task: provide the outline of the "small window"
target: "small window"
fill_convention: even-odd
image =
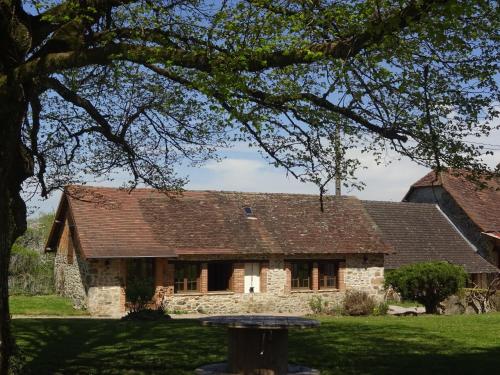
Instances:
[[[174,289],[174,293],[194,292],[199,290],[199,279],[200,269],[198,264],[194,263],[182,263],[178,264],[175,264]]]
[[[321,262],[318,264],[319,278],[319,289],[337,289],[338,287],[337,279],[338,271],[338,263],[334,262]]]
[[[311,289],[311,264],[308,262],[293,262],[291,265],[291,285],[292,289]]]
[[[244,207],[244,211],[247,216],[251,216],[253,215],[252,208],[250,207]]]

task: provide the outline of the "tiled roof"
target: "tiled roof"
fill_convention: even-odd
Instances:
[[[475,224],[484,232],[493,232],[500,231],[500,178],[494,178],[485,182],[488,186],[485,188],[481,189],[473,182],[464,177],[467,172],[461,172],[460,176],[456,170],[449,172],[440,172],[437,180],[435,172],[431,172],[412,185],[412,189],[421,187],[442,186],[453,198]]]
[[[464,266],[468,273],[495,273],[499,270],[477,254],[472,246],[456,229],[436,205],[423,203],[389,202],[363,201],[365,207],[382,232],[383,240],[394,246],[396,253],[385,256],[385,268],[394,269],[404,265],[419,262],[441,260]]]
[[[321,212],[317,195],[246,193],[202,191],[188,191],[179,196],[168,196],[150,189],[136,189],[131,192],[114,188],[71,186],[66,189],[63,199],[67,198],[69,212],[73,220],[83,253],[88,257],[112,257],[171,256],[189,254],[273,254],[352,253],[387,253],[392,251],[391,247],[384,243],[377,228],[358,199],[351,197],[325,198],[325,212]],[[244,210],[245,206],[252,209],[252,217],[248,217]],[[54,238],[47,243],[53,243],[58,231],[53,231]]]

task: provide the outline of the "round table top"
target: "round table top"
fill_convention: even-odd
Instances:
[[[277,329],[300,328],[312,328],[317,327],[321,324],[316,320],[299,317],[273,316],[258,315],[234,315],[230,316],[216,316],[204,318],[200,318],[201,324],[208,326],[226,326],[230,328],[266,329]]]

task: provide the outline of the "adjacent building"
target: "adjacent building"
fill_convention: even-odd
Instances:
[[[468,173],[464,171],[451,170],[437,173],[431,172],[413,184],[404,198],[404,201],[422,203],[430,203],[438,205],[440,208],[460,231],[475,247],[480,255],[496,266],[500,267],[500,177],[480,181],[483,187],[468,178]]]

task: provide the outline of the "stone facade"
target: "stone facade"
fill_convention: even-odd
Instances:
[[[352,289],[363,290],[373,296],[381,296],[383,280],[383,254],[370,255],[356,254],[339,256],[334,254],[312,257],[320,259],[329,258],[339,263],[337,289],[319,290],[318,277],[318,262],[313,260],[311,289],[303,290],[295,290],[291,288],[291,263],[294,259],[279,256],[257,259],[246,259],[260,264],[260,293],[244,293],[245,259],[225,259],[233,262],[233,269],[229,284],[231,291],[217,292],[208,292],[208,279],[207,262],[215,259],[204,257],[198,257],[189,261],[200,261],[200,269],[199,292],[179,294],[174,292],[174,263],[165,259],[155,258],[154,277],[156,287],[155,304],[162,304],[167,310],[194,313],[221,314],[252,313],[311,313],[310,302],[313,297],[320,296],[322,300],[332,306],[340,304],[346,291]],[[126,311],[125,297],[127,260],[118,258],[108,259],[84,259],[72,239],[71,227],[66,223],[57,251],[55,265],[56,287],[57,292],[72,299],[77,307],[86,308],[93,316],[122,316]]]
[[[377,296],[383,293],[384,271],[384,259],[382,254],[378,255],[372,255],[368,256],[361,254],[356,254],[346,257],[345,278],[346,290],[353,289],[364,291],[373,296]]]
[[[119,316],[125,314],[125,292],[124,285],[125,275],[124,270],[125,260],[119,259],[97,259],[87,260],[83,258],[80,250],[73,239],[72,226],[66,221],[57,249],[54,268],[56,293],[71,299],[76,308],[86,308],[92,315],[101,316]]]
[[[55,266],[54,270],[55,282],[55,289],[57,294],[70,298],[73,302],[75,308],[87,308],[87,293],[86,280],[88,273],[88,263],[82,257],[80,252],[75,248],[70,231],[70,227],[66,222],[55,258]]]
[[[383,255],[347,255],[339,270],[339,288],[330,290],[318,290],[317,287],[310,290],[290,290],[290,272],[285,259],[276,257],[270,259],[268,264],[263,267],[266,273],[265,284],[261,285],[261,289],[267,292],[255,293],[214,292],[202,293],[166,294],[163,299],[165,309],[175,312],[179,311],[191,313],[224,314],[249,313],[311,313],[310,301],[313,297],[318,296],[331,307],[340,304],[346,291],[351,289],[362,290],[380,300],[383,295]]]
[[[125,312],[125,289],[124,285],[126,277],[125,259],[92,259],[89,263],[88,292],[88,310],[92,315],[105,316],[122,316]]]

